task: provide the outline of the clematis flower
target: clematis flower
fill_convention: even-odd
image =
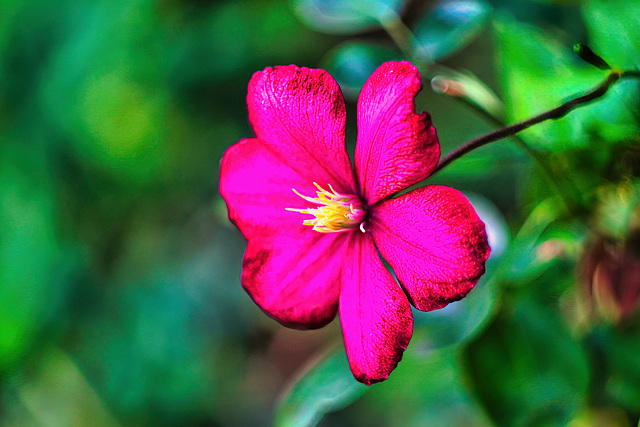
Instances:
[[[455,189],[432,184],[393,198],[388,197],[428,177],[434,171],[440,156],[439,144],[428,113],[415,114],[414,98],[422,86],[417,68],[407,62],[386,62],[371,75],[361,91],[357,106],[358,134],[353,168],[345,148],[346,109],[339,86],[326,71],[292,66],[271,67],[254,74],[249,84],[247,100],[250,121],[256,137],[241,140],[226,151],[221,164],[220,191],[228,207],[230,220],[235,223],[249,242],[243,260],[242,284],[256,303],[270,316],[285,325],[298,328],[315,328],[325,326],[339,313],[348,360],[355,378],[366,385],[385,380],[397,365],[410,340],[413,327],[411,304],[420,311],[436,310],[467,295],[483,273],[490,250],[484,225],[466,198]],[[392,266],[398,283],[385,267],[380,255]]]

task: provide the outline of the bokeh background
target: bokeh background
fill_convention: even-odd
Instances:
[[[369,387],[356,383],[348,370],[338,322],[316,331],[290,331],[262,314],[239,284],[244,239],[226,219],[226,208],[218,193],[218,163],[226,147],[252,133],[246,115],[246,87],[252,73],[267,66],[291,64],[328,69],[340,82],[349,107],[348,147],[355,145],[355,99],[364,79],[385,60],[410,59],[423,71],[424,89],[416,99],[417,109],[430,111],[445,153],[475,136],[553,107],[596,86],[607,74],[579,58],[571,49],[575,42],[587,43],[612,66],[635,70],[640,63],[640,2],[633,0],[544,1],[260,0],[218,1],[194,0],[3,0],[0,4],[0,426],[161,425],[231,426],[304,425],[344,426],[505,425],[635,426],[640,416],[640,328],[637,309],[640,290],[640,85],[631,78],[615,85],[604,98],[556,122],[542,124],[520,135],[477,150],[428,181],[457,187],[468,195],[487,224],[493,250],[486,275],[469,297],[435,313],[416,313],[416,332],[405,357],[388,381]]]

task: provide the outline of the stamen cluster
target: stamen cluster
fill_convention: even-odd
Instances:
[[[328,183],[329,191],[324,189],[318,184],[314,182],[314,184],[318,189],[316,198],[310,197],[300,194],[297,190],[293,189],[294,192],[303,199],[320,206],[316,208],[309,207],[304,209],[286,208],[286,210],[300,213],[313,215],[316,218],[305,220],[302,224],[312,226],[314,231],[325,233],[329,233],[349,231],[358,228],[364,233],[364,223],[366,211],[361,200],[356,196],[341,194],[334,190]]]

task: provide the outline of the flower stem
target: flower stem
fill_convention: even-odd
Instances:
[[[421,73],[426,73],[430,66],[433,65],[433,61],[428,53],[416,39],[410,28],[404,23],[399,15],[390,10],[382,17],[378,17],[378,20],[385,31],[404,55],[417,65]]]
[[[591,91],[586,94],[566,102],[555,108],[538,115],[531,118],[491,132],[474,139],[457,148],[441,159],[434,173],[439,171],[455,160],[461,157],[471,151],[482,146],[516,134],[523,130],[541,122],[552,119],[558,119],[563,117],[574,109],[603,96],[614,83],[623,78],[632,77],[640,78],[640,71],[633,70],[631,71],[612,71],[603,82]]]
[[[567,185],[570,186],[574,194],[580,194],[574,184],[568,177],[561,178],[556,175],[545,159],[542,154],[535,149],[531,147],[518,135],[513,135],[513,139],[518,146],[529,156],[540,169],[551,187],[562,201],[567,209],[570,210],[571,204],[568,199],[566,192],[560,188],[560,183],[567,180]],[[498,117],[474,103],[469,101],[464,98],[455,97],[464,102],[485,118],[496,126],[504,127],[505,124],[501,117]]]

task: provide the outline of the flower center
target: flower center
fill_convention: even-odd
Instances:
[[[325,190],[321,186],[314,182],[314,184],[318,189],[316,198],[305,196],[293,189],[294,192],[303,199],[318,206],[302,209],[286,208],[286,210],[300,213],[313,215],[316,218],[304,220],[303,225],[313,226],[313,230],[321,233],[342,232],[358,228],[364,233],[364,222],[366,214],[363,203],[357,196],[340,194],[333,189],[329,183],[329,191]]]

